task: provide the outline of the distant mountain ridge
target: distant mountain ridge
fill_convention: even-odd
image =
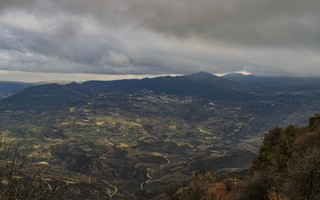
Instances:
[[[91,98],[96,97],[102,93],[119,92],[133,93],[144,90],[149,90],[153,92],[179,96],[195,96],[209,100],[220,101],[241,102],[258,101],[262,100],[269,101],[272,99],[284,101],[296,94],[304,95],[305,97],[320,94],[320,78],[303,78],[281,77],[261,77],[250,75],[234,74],[230,74],[220,77],[204,72],[200,72],[184,76],[170,77],[170,76],[151,78],[107,81],[88,81],[80,84],[75,82],[63,85],[61,84],[27,85],[20,85],[21,90],[26,89],[0,101],[0,109],[27,109],[31,108],[44,110],[49,109],[54,109],[63,106],[67,106],[84,104]]]
[[[40,85],[29,87],[24,90],[5,99],[0,102],[0,106],[8,107],[20,109],[28,109],[31,107],[36,107],[42,110],[45,110],[62,106],[69,106],[77,103],[81,99],[86,97],[85,93],[79,93],[75,90],[78,84],[74,83],[70,83],[72,84],[64,85],[52,84]]]
[[[266,92],[295,91],[304,91],[317,90],[320,86],[320,77],[267,77],[250,75],[246,75],[233,73],[234,74],[228,74],[222,77],[224,78],[242,85],[244,85],[248,87],[256,89],[259,88],[265,90]]]
[[[15,82],[8,81],[0,81],[0,99],[5,98],[19,92],[28,87],[35,85],[34,83]]]
[[[250,100],[256,98],[255,96],[247,92],[244,86],[226,79],[204,72],[201,72],[185,76],[171,77],[170,76],[153,78],[124,80],[108,81],[89,81],[81,84],[75,83],[70,83],[65,85],[51,84],[41,85],[30,87],[25,90],[10,97],[0,102],[0,107],[5,107],[9,105],[12,107],[16,106],[20,108],[36,107],[38,106],[43,107],[47,106],[51,108],[59,106],[67,106],[80,103],[93,96],[96,96],[100,94],[113,91],[134,92],[145,89],[158,93],[164,93],[182,96],[196,95],[202,98],[206,98],[214,100],[232,100],[236,99],[241,100]]]
[[[51,81],[33,82],[28,82],[10,81],[0,81],[0,99],[2,99],[8,97],[17,93],[29,87],[34,86],[40,85],[53,84],[53,83],[63,85],[71,83],[73,81],[57,80],[55,81]]]

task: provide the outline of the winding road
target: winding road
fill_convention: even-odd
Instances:
[[[114,190],[112,193],[110,189],[107,189],[108,194],[111,199],[112,199],[114,195],[118,193],[118,188],[114,186],[108,182],[104,180],[100,180],[105,183],[106,183],[106,184],[114,189]]]
[[[147,177],[148,179],[143,182],[142,182],[140,186],[141,190],[144,190],[144,184],[148,184],[153,178],[151,177],[151,173],[152,173],[156,170],[151,170],[151,171],[147,173]],[[159,169],[161,169],[166,166],[167,166],[172,162],[167,158],[168,157],[163,155],[161,156],[167,160],[167,163],[162,165],[160,165]]]

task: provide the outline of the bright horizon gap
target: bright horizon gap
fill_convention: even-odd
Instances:
[[[9,81],[28,82],[32,82],[55,81],[59,80],[68,81],[73,81],[80,82],[92,80],[106,80],[104,81],[113,80],[130,79],[134,79],[153,78],[163,76],[182,76],[185,74],[160,74],[156,75],[146,74],[142,75],[132,74],[102,74],[80,73],[56,73],[34,72],[16,71],[4,70],[0,70],[0,81]]]
[[[186,75],[184,74],[160,74],[156,75],[148,74],[139,75],[135,74],[102,74],[80,73],[56,73],[34,72],[17,71],[5,70],[0,70],[0,81],[6,81],[29,82],[34,82],[57,81],[59,80],[64,81],[73,81],[80,82],[92,80],[103,80],[107,81],[112,80],[131,79],[135,79],[152,78],[164,76],[171,76],[173,77]],[[229,72],[232,73],[237,73],[246,75],[250,75],[251,73],[244,71],[238,71],[234,72]],[[212,75],[223,76],[229,73],[220,73]]]

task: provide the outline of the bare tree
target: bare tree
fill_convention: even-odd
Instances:
[[[56,191],[62,187],[57,187],[53,180],[52,180],[46,176],[49,168],[44,168],[37,165],[32,162],[27,162],[25,156],[21,155],[20,151],[24,148],[20,142],[7,142],[3,141],[1,132],[0,134],[0,144],[2,164],[2,187],[0,190],[0,199],[3,200],[11,199],[24,200],[38,200],[57,199]],[[31,154],[34,155],[34,152]]]

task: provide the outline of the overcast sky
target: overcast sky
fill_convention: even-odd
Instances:
[[[200,71],[205,71],[215,74],[221,74],[233,72],[243,72],[267,76],[320,76],[320,0],[314,0],[151,0],[0,0],[0,80],[74,79],[107,79],[111,77],[143,77],[151,75],[172,74],[188,74]]]

